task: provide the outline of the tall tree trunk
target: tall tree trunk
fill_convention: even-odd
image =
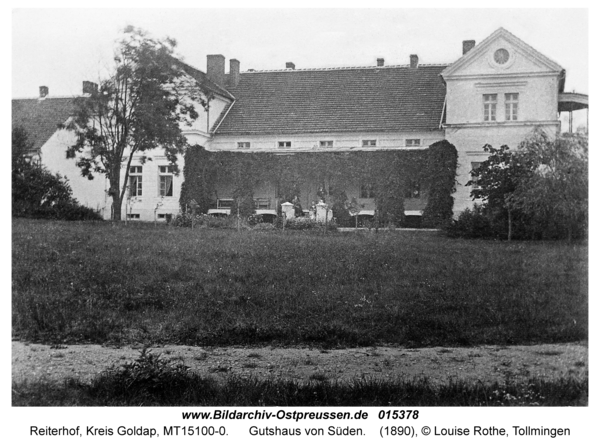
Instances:
[[[112,198],[113,202],[113,221],[120,221],[122,214],[122,197],[120,189],[120,170],[112,170],[117,174],[113,174],[109,180],[110,188],[109,193]]]
[[[115,221],[119,221],[121,220],[122,212],[122,203],[119,195],[118,194],[115,196],[113,196],[113,220]]]

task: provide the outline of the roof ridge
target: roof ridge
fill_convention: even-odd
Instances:
[[[283,72],[318,71],[348,70],[358,70],[398,68],[410,68],[410,64],[400,64],[396,65],[376,66],[358,66],[336,67],[311,68],[293,69],[283,69],[261,70],[251,70],[243,71],[242,74],[251,73],[270,73]],[[418,67],[439,67],[448,66],[451,64],[447,63],[423,64],[419,63]]]

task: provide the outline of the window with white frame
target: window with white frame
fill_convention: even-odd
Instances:
[[[129,197],[142,197],[142,166],[130,166],[129,171]]]
[[[325,141],[321,141],[319,142],[319,146],[322,148],[332,148],[333,146],[333,141],[331,140],[327,140]]]
[[[237,148],[240,149],[250,148],[251,146],[250,142],[238,142],[237,144]]]
[[[419,147],[421,144],[421,140],[419,139],[406,139],[405,142],[406,146],[409,147]]]
[[[506,121],[516,121],[518,118],[518,109],[519,93],[505,93],[505,107],[506,115],[505,117]]]
[[[167,166],[159,166],[159,195],[162,197],[173,197],[173,176],[174,166],[169,165]]]
[[[362,140],[362,146],[365,147],[374,147],[377,145],[377,141],[375,140]]]
[[[279,141],[278,144],[278,148],[291,148],[291,141]]]
[[[496,121],[497,94],[483,94],[484,114],[484,121]]]

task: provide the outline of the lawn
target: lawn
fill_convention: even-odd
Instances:
[[[309,233],[298,231],[270,232],[177,228],[164,225],[56,222],[15,219],[13,223],[12,328],[14,338],[51,343],[170,343],[200,345],[302,344],[334,347],[394,344],[409,346],[548,343],[586,340],[588,335],[587,246],[553,242],[517,242],[454,240],[437,233],[405,232]]]

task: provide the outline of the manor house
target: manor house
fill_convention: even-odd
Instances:
[[[566,72],[562,67],[501,27],[478,44],[472,40],[462,41],[462,57],[448,65],[422,64],[414,53],[406,65],[386,65],[385,59],[377,59],[375,66],[306,69],[288,61],[281,70],[240,70],[240,61],[231,58],[227,74],[225,56],[208,54],[206,73],[189,66],[185,69],[212,97],[208,109],[202,110],[196,124],[183,130],[189,142],[212,151],[267,153],[286,155],[303,153],[425,150],[434,143],[446,139],[458,150],[457,184],[454,200],[454,214],[472,205],[468,183],[471,169],[488,157],[482,148],[486,142],[496,147],[504,145],[514,148],[537,128],[552,134],[560,132],[559,114],[589,107],[587,95],[564,92]],[[110,217],[110,201],[106,193],[108,186],[104,177],[90,181],[81,177],[73,160],[66,160],[64,152],[72,137],[65,130],[57,130],[56,125],[69,119],[70,99],[49,97],[47,89],[35,100],[13,100],[13,125],[22,124],[34,138],[37,157],[52,170],[68,176],[75,194],[81,203],[101,210],[106,219]],[[123,215],[142,220],[166,219],[178,213],[183,174],[176,175],[158,148],[145,163],[135,158],[130,170],[129,198],[123,206]],[[253,190],[257,214],[273,215],[278,212],[280,199],[274,185],[264,182]],[[348,177],[344,185],[346,195],[357,200],[362,207],[361,214],[372,215],[377,206],[367,185]],[[215,187],[213,202],[207,212],[214,214],[228,214],[232,206],[232,185],[223,181]],[[404,198],[405,215],[421,216],[427,200],[427,192],[416,181]],[[305,210],[317,199],[318,189],[308,181],[300,187],[298,199]]]

